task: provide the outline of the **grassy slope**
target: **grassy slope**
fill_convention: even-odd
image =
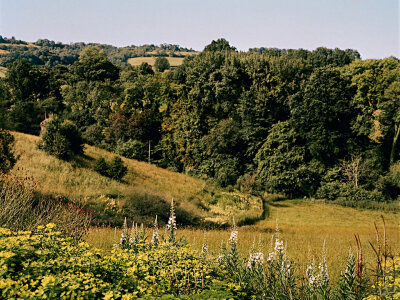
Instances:
[[[72,162],[64,162],[37,149],[37,143],[40,137],[19,133],[14,133],[16,140],[16,152],[20,157],[14,169],[16,173],[26,176],[33,176],[38,185],[41,192],[63,194],[71,198],[92,199],[99,201],[106,199],[115,198],[119,199],[121,204],[129,196],[139,192],[157,195],[169,201],[173,198],[179,203],[181,208],[198,216],[204,217],[210,220],[226,221],[234,214],[240,217],[255,217],[261,213],[260,209],[261,205],[257,198],[251,197],[249,206],[244,207],[234,204],[238,198],[246,196],[235,192],[228,192],[208,186],[205,181],[182,174],[163,169],[147,163],[129,159],[123,159],[128,168],[128,173],[124,178],[124,182],[119,182],[102,176],[92,170],[95,159],[102,157],[109,161],[116,155],[101,149],[86,145],[84,157]],[[212,200],[211,191],[222,200],[218,205],[208,205]],[[208,211],[202,210],[201,205],[206,205],[209,209]]]

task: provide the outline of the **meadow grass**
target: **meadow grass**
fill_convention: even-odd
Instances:
[[[133,66],[138,66],[144,62],[148,63],[149,65],[153,66],[157,57],[136,57],[128,59],[128,63]],[[167,58],[169,62],[171,67],[175,67],[181,65],[183,62],[184,58],[182,57],[164,57]]]
[[[270,216],[265,220],[260,221],[253,225],[240,227],[238,249],[242,255],[247,256],[253,244],[258,247],[260,238],[263,252],[267,256],[272,247],[271,243],[276,235],[276,221],[278,221],[279,237],[285,241],[289,257],[297,263],[297,270],[299,274],[303,274],[307,265],[314,256],[317,261],[321,258],[322,247],[326,242],[326,256],[330,275],[333,280],[337,279],[344,268],[350,248],[356,254],[356,245],[354,235],[359,234],[362,244],[364,260],[367,264],[367,268],[371,267],[374,262],[375,257],[368,241],[375,243],[376,238],[374,227],[374,221],[383,233],[381,215],[385,218],[388,237],[393,252],[399,255],[400,246],[399,227],[399,215],[391,212],[385,212],[369,211],[342,207],[335,205],[320,203],[313,203],[309,201],[294,201],[288,200],[272,203],[276,206],[270,206]],[[200,250],[205,237],[211,253],[218,254],[221,242],[226,243],[230,234],[230,230],[205,230],[193,228],[178,228],[178,237],[184,237],[195,249]],[[91,245],[104,249],[111,249],[112,244],[116,242],[115,238],[119,239],[121,230],[107,227],[102,228],[91,228],[86,239]],[[147,234],[152,234],[149,228]]]
[[[85,145],[84,155],[69,162],[57,159],[36,148],[40,137],[14,132],[15,140],[15,151],[19,158],[13,170],[16,175],[33,177],[38,184],[39,192],[46,194],[61,194],[75,200],[80,199],[84,203],[89,200],[94,201],[104,201],[109,200],[116,201],[118,205],[122,205],[126,199],[137,193],[155,195],[169,201],[173,199],[178,203],[180,208],[194,215],[222,223],[227,222],[233,214],[241,218],[257,218],[261,213],[261,203],[259,198],[247,196],[237,192],[229,192],[210,185],[203,180],[160,168],[154,165],[131,159],[122,158],[128,168],[128,172],[121,182],[103,176],[92,170],[95,160],[103,156],[109,162],[116,154],[89,145]],[[218,197],[222,199],[219,203],[212,203],[213,197]],[[247,199],[244,206],[236,200]]]
[[[0,66],[0,77],[4,78],[6,76],[7,68]],[[1,51],[5,51],[0,49],[0,55],[1,54],[5,54],[1,52]]]

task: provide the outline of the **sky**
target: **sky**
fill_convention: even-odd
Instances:
[[[345,49],[349,48],[358,50],[363,59],[388,57],[393,56],[400,57],[400,0],[217,0],[33,0],[0,0],[0,35],[32,42],[45,38],[65,43],[76,42],[86,42],[103,43],[118,46],[170,43],[197,50],[201,50],[214,39],[225,38],[233,46],[240,50],[246,51],[250,48],[258,47],[294,49],[300,48],[313,50],[318,47],[338,48]]]

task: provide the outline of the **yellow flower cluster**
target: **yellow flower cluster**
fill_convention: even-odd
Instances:
[[[0,228],[0,299],[41,299],[45,298],[54,299],[69,299],[73,298],[92,299],[128,299],[148,297],[158,297],[162,295],[192,295],[208,290],[213,286],[220,271],[218,266],[204,254],[195,251],[188,247],[162,246],[154,247],[150,245],[146,251],[136,253],[130,250],[114,249],[111,254],[106,254],[99,250],[92,248],[86,243],[77,244],[56,231],[54,223],[46,226],[40,226],[35,232],[27,231],[13,232],[8,229]]]
[[[372,286],[373,291],[373,295],[371,295],[363,300],[373,300],[382,299],[381,294],[384,298],[393,299],[400,299],[400,257],[396,257],[393,259],[389,259],[384,267],[384,276],[379,280],[377,284]]]

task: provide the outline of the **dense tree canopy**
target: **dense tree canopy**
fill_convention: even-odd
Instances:
[[[69,66],[46,67],[33,65],[25,60],[18,60],[9,65],[9,70],[5,78],[0,80],[0,127],[38,134],[40,122],[48,112],[58,115],[61,121],[70,120],[78,127],[87,142],[132,158],[147,160],[150,146],[151,162],[167,168],[214,180],[222,186],[241,186],[244,178],[255,178],[253,190],[281,193],[291,196],[331,195],[358,198],[354,195],[371,195],[370,199],[388,200],[397,198],[400,182],[396,173],[399,156],[400,114],[400,61],[393,57],[380,60],[361,60],[358,51],[320,48],[313,51],[292,49],[254,48],[247,52],[238,52],[224,39],[215,40],[196,56],[185,59],[182,65],[168,72],[162,72],[163,68],[156,67],[156,73],[146,62],[137,67],[117,67],[106,54],[108,50],[99,46],[85,48]],[[360,177],[356,180],[346,175],[356,162]],[[345,186],[346,195],[331,193],[338,186]],[[44,40],[39,42],[50,47],[60,47]],[[166,45],[164,50],[177,51],[174,47]]]

